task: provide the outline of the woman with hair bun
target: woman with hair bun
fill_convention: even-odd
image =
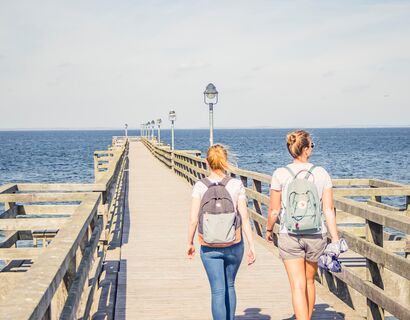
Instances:
[[[287,148],[294,161],[285,167],[275,170],[272,177],[271,185],[270,204],[268,212],[268,220],[266,232],[266,240],[272,242],[273,227],[280,216],[280,228],[278,238],[279,253],[287,271],[292,293],[292,302],[296,319],[301,320],[311,319],[315,303],[315,282],[314,278],[317,270],[319,258],[325,250],[327,243],[327,231],[328,229],[334,243],[339,240],[337,231],[335,214],[333,209],[332,190],[332,182],[328,173],[324,168],[315,166],[309,162],[314,146],[311,136],[308,132],[301,130],[287,134]]]
[[[198,227],[198,239],[201,246],[200,251],[200,256],[207,274],[211,289],[212,305],[212,315],[214,320],[233,320],[235,316],[236,303],[235,280],[244,252],[244,244],[242,236],[242,229],[248,244],[247,260],[249,265],[255,263],[256,257],[247,208],[247,201],[244,187],[241,181],[228,176],[224,173],[229,167],[227,149],[221,145],[217,144],[209,148],[206,161],[210,172],[209,176],[197,182],[193,189],[187,248],[187,255],[190,260],[195,256],[195,249],[193,241],[196,230]]]

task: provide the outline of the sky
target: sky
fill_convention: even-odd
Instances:
[[[219,101],[215,108],[215,128],[260,128],[410,126],[410,1],[345,0],[283,1],[270,0],[236,1],[175,0],[149,1],[125,0],[120,1],[96,0],[44,1],[43,0],[0,1],[0,130],[15,129],[85,129],[122,128],[125,122],[133,129],[152,119],[163,118],[164,127],[169,126],[168,113],[173,108],[177,114],[176,128],[206,128],[208,124],[208,109],[203,100],[203,91],[209,82],[214,83],[219,93]]]

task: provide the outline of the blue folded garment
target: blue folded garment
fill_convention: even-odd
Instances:
[[[340,253],[346,252],[348,249],[347,242],[343,239],[341,239],[337,242],[328,244],[324,252],[319,259],[318,264],[320,268],[330,272],[341,272],[342,268],[341,269],[341,264],[338,259]]]

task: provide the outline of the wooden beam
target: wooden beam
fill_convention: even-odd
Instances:
[[[367,203],[369,205],[380,208],[387,210],[398,211],[402,210],[398,207],[393,206],[389,205],[376,201],[372,200],[368,200]]]
[[[269,201],[270,201],[268,196],[257,191],[249,188],[245,188],[246,192],[246,195],[252,199],[257,201],[265,205],[269,206]]]
[[[7,184],[0,186],[0,194],[3,193],[9,193],[14,192],[18,190],[16,184]]]
[[[336,208],[360,217],[388,227],[393,228],[402,232],[406,234],[410,234],[410,217],[392,211],[374,207],[369,206],[365,203],[361,203],[350,199],[334,196],[334,203]]]
[[[370,179],[332,179],[332,183],[334,187],[343,186],[369,186],[370,184]]]
[[[51,214],[49,215],[60,214],[72,214],[78,207],[78,205],[20,205],[22,206],[18,206],[18,214],[21,215],[40,215],[38,214],[44,215]]]
[[[35,191],[69,191],[88,192],[92,192],[94,188],[94,184],[73,184],[69,183],[65,184],[66,183],[60,184],[47,184],[25,183],[20,183],[16,186],[18,186],[18,190],[22,192]]]
[[[46,249],[44,248],[2,248],[4,249],[0,249],[0,260],[33,260],[37,258],[43,253],[44,253]]]
[[[387,188],[384,187],[380,188],[334,188],[333,190],[335,195],[340,196],[405,196],[410,195],[410,187],[405,187]]]
[[[374,262],[382,265],[386,268],[403,277],[410,280],[410,261],[375,244],[369,242],[363,239],[357,237],[346,231],[339,228],[338,230],[341,237],[345,238],[348,244],[350,249],[365,257]]]
[[[0,202],[56,202],[77,201],[82,201],[86,197],[88,193],[84,192],[68,192],[66,193],[29,193],[7,194],[0,194]]]
[[[375,303],[396,317],[402,320],[410,320],[410,305],[404,305],[398,302],[395,296],[391,296],[375,285],[368,281],[363,280],[360,275],[356,274],[349,268],[342,268],[342,273],[329,273],[330,276],[334,276],[342,281],[357,291],[364,296],[367,297]]]
[[[369,185],[373,187],[380,188],[395,188],[399,187],[404,188],[408,188],[409,186],[405,184],[395,182],[391,181],[378,179],[372,178],[373,179],[369,179]]]
[[[38,230],[55,229],[59,229],[66,223],[71,219],[65,218],[32,218],[28,219],[22,218],[20,219],[0,219],[0,230],[14,231],[25,230]]]
[[[0,244],[0,248],[9,248],[15,245],[19,238],[18,237],[18,232],[14,232],[14,231],[12,232],[7,232],[5,239]]]
[[[271,181],[271,176],[264,174],[256,172],[240,169],[236,167],[232,167],[234,168],[231,168],[231,172],[237,175],[241,176],[245,176],[251,179],[256,180],[269,185]]]

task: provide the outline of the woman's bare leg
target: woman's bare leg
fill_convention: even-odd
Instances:
[[[315,302],[316,295],[315,290],[315,276],[318,266],[318,264],[314,262],[308,261],[306,261],[305,272],[306,270],[306,280],[307,290],[306,290],[308,306],[309,315],[309,319],[311,319]]]
[[[297,258],[291,259],[284,260],[284,263],[288,276],[292,292],[292,302],[295,314],[297,320],[309,320],[309,313],[307,297],[306,290],[306,281],[305,260],[302,258]]]

